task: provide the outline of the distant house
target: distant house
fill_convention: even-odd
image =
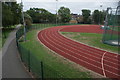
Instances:
[[[77,19],[78,15],[76,14],[71,14],[71,21],[70,19],[69,23],[78,23]]]
[[[77,18],[78,23],[82,23],[83,21],[83,16],[81,15],[79,15],[78,20]]]
[[[70,23],[79,23],[83,21],[83,16],[81,15],[75,14],[71,14],[71,18]]]
[[[78,14],[71,14],[71,20],[77,20]]]
[[[73,24],[73,23],[77,24],[78,23],[77,20],[70,20],[69,23]]]

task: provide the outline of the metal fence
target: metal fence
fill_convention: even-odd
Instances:
[[[42,78],[40,79],[47,78],[57,79],[55,78],[59,79],[58,78],[60,79],[65,77],[60,73],[54,69],[51,69],[53,68],[49,65],[44,63],[40,60],[37,59],[35,55],[32,55],[35,53],[32,53],[23,46],[20,44],[21,38],[24,34],[24,31],[22,26],[17,32],[16,35],[16,41],[17,45],[20,55],[21,60],[27,68],[30,73],[31,71],[33,75],[37,78]],[[31,28],[30,26],[29,29],[26,27],[26,32],[30,31],[31,30],[37,29],[41,29],[46,28],[51,26],[55,26],[57,25],[55,24],[33,24]],[[56,26],[62,25],[73,25],[71,24],[59,24]]]
[[[119,38],[120,32],[120,19],[119,21],[120,17],[120,6],[116,7],[118,8],[108,8],[107,11],[106,19],[105,28],[103,36],[103,43],[109,44],[112,45],[116,45],[116,46],[120,45],[120,36]]]

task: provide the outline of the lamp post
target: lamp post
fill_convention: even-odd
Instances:
[[[99,17],[99,26],[101,23],[100,24],[101,21],[101,11],[102,5],[100,5]]]
[[[26,41],[26,31],[25,24],[26,26],[25,22],[23,10],[23,4],[22,0],[21,0],[22,12],[22,17],[24,29],[24,41]]]
[[[56,0],[56,27],[57,25],[57,19],[58,11],[57,10],[58,0]]]

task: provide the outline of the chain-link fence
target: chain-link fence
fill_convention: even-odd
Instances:
[[[103,42],[111,45],[120,45],[120,36],[119,38],[120,32],[120,19],[119,21],[120,17],[120,6],[116,7],[118,8],[108,8],[106,17],[106,21],[105,28],[103,36]]]

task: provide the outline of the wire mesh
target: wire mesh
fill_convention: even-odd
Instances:
[[[22,26],[17,32],[16,35],[16,41],[18,49],[20,54],[21,60],[28,69],[28,70],[32,72],[33,75],[37,78],[43,78],[41,77],[46,78],[50,78],[54,79],[59,78],[63,78],[63,75],[59,73],[59,72],[54,69],[51,69],[53,68],[49,65],[45,64],[46,63],[41,64],[42,61],[39,59],[37,59],[35,55],[33,54],[35,53],[32,53],[23,46],[20,44],[20,38],[24,35],[24,31]],[[33,29],[41,29],[46,28],[51,26],[55,26],[57,24],[46,24],[48,25],[44,24],[33,24],[32,27],[28,28],[30,29],[26,28],[26,30],[27,32]],[[65,25],[63,24],[58,24],[61,25]],[[40,66],[43,65],[43,67]]]
[[[116,7],[118,8],[112,8],[114,9],[110,8],[108,9],[107,18],[106,17],[107,21],[106,19],[107,25],[105,25],[105,28],[103,36],[103,42],[111,45],[119,45],[120,43],[120,36],[119,38],[120,32],[120,19],[119,21],[120,17],[120,6]]]

